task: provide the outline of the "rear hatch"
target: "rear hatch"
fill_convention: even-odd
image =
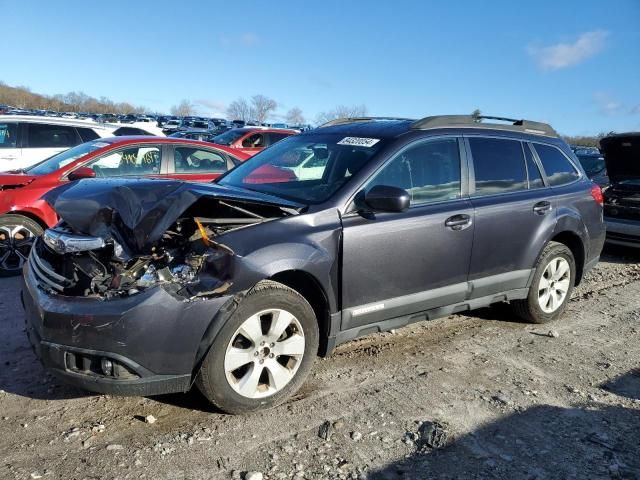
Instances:
[[[611,186],[605,190],[605,205],[604,210],[605,216],[623,219],[640,221],[640,132],[613,135],[603,138],[600,143],[603,152]]]

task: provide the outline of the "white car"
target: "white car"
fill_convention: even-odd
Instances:
[[[72,120],[63,118],[13,115],[0,115],[0,172],[24,169],[69,148],[88,141],[113,136],[114,126],[99,124],[82,120]]]

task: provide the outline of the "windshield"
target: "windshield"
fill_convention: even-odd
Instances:
[[[60,169],[81,157],[101,148],[109,145],[109,143],[101,140],[97,140],[84,143],[72,148],[51,157],[25,170],[29,175],[45,175],[51,173]]]
[[[243,136],[247,132],[240,130],[231,130],[224,133],[214,137],[213,142],[220,145],[226,145],[228,146]]]
[[[578,158],[582,166],[589,177],[590,177],[602,172],[606,168],[604,157],[600,156],[592,155],[577,155]]]
[[[346,137],[342,134],[330,134],[315,133],[303,135],[291,136],[266,149],[240,165],[219,180],[219,184],[247,189],[278,196],[305,204],[315,204],[325,202],[336,192],[378,152],[386,141],[378,139]]]

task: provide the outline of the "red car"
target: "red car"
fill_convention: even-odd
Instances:
[[[213,138],[211,141],[216,144],[226,146],[238,150],[251,156],[281,140],[289,136],[299,133],[297,130],[277,128],[255,127],[245,127],[232,129]]]
[[[84,178],[136,176],[172,178],[195,181],[211,181],[251,156],[239,150],[194,140],[157,137],[114,137],[90,141],[67,150],[24,170],[0,173],[0,277],[18,274],[28,255],[34,238],[42,233],[44,229],[57,223],[58,219],[55,213],[41,197],[48,191],[67,182]]]

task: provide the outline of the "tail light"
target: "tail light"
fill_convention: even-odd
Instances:
[[[602,189],[600,186],[594,184],[591,189],[591,194],[596,203],[597,203],[602,206],[604,203],[604,199]]]

